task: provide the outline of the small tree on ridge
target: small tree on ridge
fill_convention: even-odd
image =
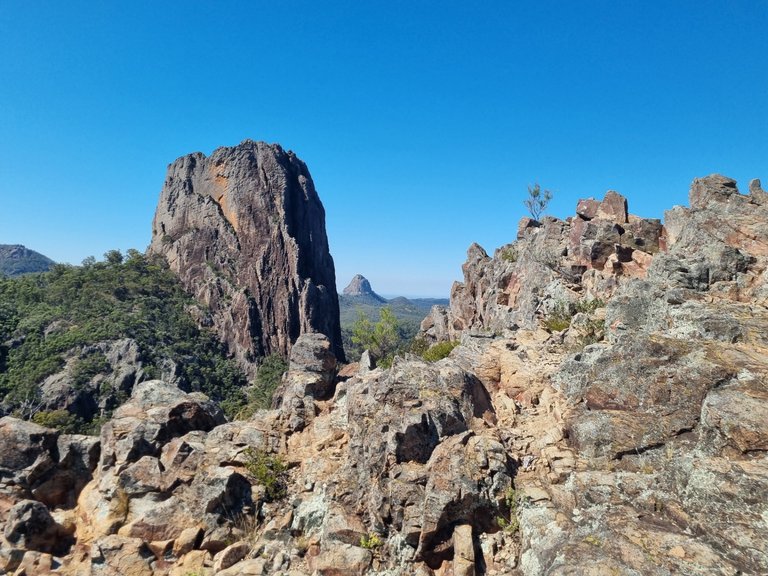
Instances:
[[[530,212],[532,218],[538,221],[543,212],[545,211],[548,204],[552,197],[551,191],[547,190],[542,191],[539,184],[537,182],[532,186],[528,186],[528,198],[524,200],[524,204]]]

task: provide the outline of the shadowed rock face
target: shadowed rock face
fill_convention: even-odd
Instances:
[[[208,157],[198,152],[178,159],[169,166],[154,219],[150,253],[163,255],[189,292],[210,308],[213,324],[222,339],[244,366],[257,357],[277,353],[287,356],[293,343],[301,333],[318,332],[328,336],[336,356],[343,359],[334,268],[325,229],[325,213],[305,164],[291,152],[284,151],[280,146],[246,140],[236,147],[220,147]]]

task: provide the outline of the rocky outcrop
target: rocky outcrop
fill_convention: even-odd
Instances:
[[[464,282],[452,285],[450,307],[434,307],[422,324],[422,334],[429,341],[455,340],[465,331],[501,334],[516,327],[533,328],[558,305],[570,307],[578,300],[610,297],[618,286],[630,279],[645,277],[653,256],[664,246],[664,229],[659,220],[643,219],[628,213],[626,198],[610,190],[601,201],[586,199],[578,201],[575,216],[565,220],[549,217],[540,222],[527,218],[520,220],[516,242],[502,247],[491,258],[481,246],[474,244],[469,248],[466,261],[463,266]]]
[[[144,368],[140,348],[135,340],[128,338],[102,342],[75,348],[65,353],[63,368],[46,378],[40,385],[41,399],[41,408],[48,410],[65,410],[89,423],[93,418],[112,411],[121,401],[129,395],[134,385],[145,378]],[[163,375],[167,381],[174,381],[171,373],[167,370]]]
[[[519,527],[518,571],[523,574],[593,573],[596,565],[614,573],[638,574],[765,573],[768,567],[763,505],[749,496],[768,490],[768,388],[766,283],[768,200],[757,181],[752,181],[748,195],[739,194],[734,181],[719,175],[693,181],[689,208],[677,207],[666,213],[664,230],[644,222],[633,227],[631,261],[621,255],[624,249],[602,219],[627,230],[632,221],[622,200],[611,194],[610,211],[601,203],[580,201],[577,220],[521,223],[522,237],[508,249],[524,247],[514,263],[509,252],[499,251],[491,259],[477,245],[470,249],[464,285],[459,287],[450,311],[436,314],[431,329],[436,337],[455,337],[461,328],[465,337],[453,356],[475,369],[491,391],[498,417],[512,435],[508,446],[521,464],[514,479]],[[548,267],[553,274],[520,258],[546,252],[559,254]],[[501,569],[513,548],[506,547],[492,554],[488,570]],[[573,307],[560,310],[562,325],[553,327],[557,306],[546,308],[546,300],[571,302]],[[505,274],[525,278],[519,290],[509,291]],[[564,264],[576,258],[579,276],[570,278]],[[578,331],[593,323],[600,328],[585,341]],[[600,234],[583,232],[596,221]],[[615,244],[607,258],[606,237]],[[539,301],[540,311],[529,305],[532,297]],[[487,337],[490,330],[503,337]]]
[[[364,276],[357,274],[352,279],[348,285],[343,289],[343,295],[347,296],[368,298],[381,303],[387,303],[386,299],[380,296],[373,291],[369,281]]]
[[[319,332],[328,336],[337,359],[343,359],[334,265],[329,249],[325,228],[325,214],[306,165],[291,152],[286,152],[279,146],[246,140],[237,146],[217,149],[209,157],[196,153],[178,159],[169,166],[153,223],[152,242],[148,251],[164,256],[187,290],[210,309],[211,322],[221,338],[246,369],[253,369],[252,360],[273,353],[287,357],[292,345],[302,333]]]

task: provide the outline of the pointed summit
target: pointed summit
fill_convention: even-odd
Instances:
[[[365,277],[360,274],[356,274],[348,285],[343,291],[343,295],[348,296],[353,296],[373,298],[375,300],[383,303],[387,302],[387,300],[375,293],[372,289],[369,281]]]

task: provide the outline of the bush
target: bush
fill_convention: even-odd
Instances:
[[[287,488],[286,484],[288,467],[278,456],[274,456],[263,450],[248,448],[245,452],[245,467],[249,474],[253,476],[259,485],[263,486],[265,490],[265,498],[270,502],[282,499],[287,495]]]
[[[383,546],[383,542],[379,536],[375,533],[372,532],[367,535],[361,536],[360,541],[360,546],[365,549],[374,551]]]
[[[57,429],[64,433],[75,434],[84,432],[85,427],[82,420],[75,415],[63,409],[57,410],[41,411],[34,414],[31,419],[35,423],[48,428]]]
[[[551,311],[544,320],[543,324],[546,329],[551,332],[557,332],[567,329],[570,325],[573,314],[570,308],[570,304],[565,301],[561,300],[556,302]]]
[[[538,183],[536,183],[532,186],[528,186],[528,198],[524,200],[524,204],[529,211],[533,219],[538,221],[552,197],[552,193],[548,190],[542,191]]]
[[[66,354],[77,353],[98,342],[129,338],[137,341],[146,375],[158,374],[169,359],[178,365],[180,384],[185,390],[201,391],[216,401],[234,406],[246,403],[243,388],[248,384],[245,376],[210,329],[200,329],[187,310],[197,304],[182,288],[178,280],[162,260],[147,257],[134,250],[128,250],[126,259],[119,251],[109,251],[105,263],[89,259],[83,267],[56,265],[49,272],[11,279],[0,278],[0,397],[3,411],[9,413],[19,409],[38,392],[41,380],[61,369]],[[102,354],[92,354],[79,359],[75,368],[76,385],[83,386],[97,374],[106,372],[109,368]],[[28,419],[33,412],[22,410]]]
[[[245,393],[245,400],[237,404],[223,405],[226,412],[235,414],[235,419],[249,419],[257,410],[271,408],[272,400],[275,391],[281,383],[284,374],[288,368],[288,362],[278,354],[273,354],[262,358],[254,383]]]
[[[435,362],[447,357],[450,353],[459,343],[458,341],[446,341],[444,342],[440,342],[432,346],[423,353],[422,357],[429,362]]]
[[[513,246],[509,246],[501,250],[500,255],[502,260],[513,263],[517,261],[518,257],[518,253],[517,248]]]
[[[507,489],[504,495],[504,502],[509,512],[508,517],[501,516],[497,516],[496,522],[499,527],[506,532],[511,533],[516,533],[519,529],[518,509],[520,504],[523,499],[519,497],[515,489],[511,487]]]
[[[398,321],[390,307],[386,306],[379,311],[379,320],[374,324],[363,311],[358,311],[358,317],[353,326],[351,341],[362,350],[368,350],[374,357],[379,365],[383,367],[391,366],[394,356],[403,349],[405,344],[400,333]]]

